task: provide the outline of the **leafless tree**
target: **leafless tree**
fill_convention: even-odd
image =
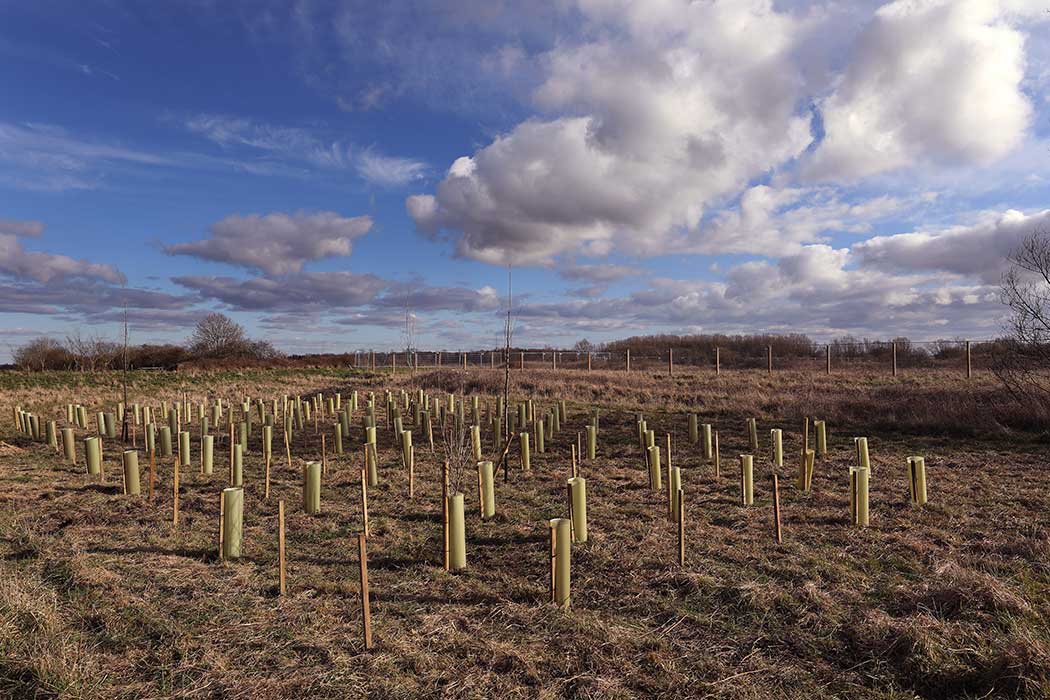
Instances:
[[[128,376],[129,346],[128,309],[125,285],[122,282],[123,308],[123,337],[122,362],[122,382],[123,404],[121,436],[122,442],[126,444],[129,438],[127,382]]]
[[[469,465],[473,463],[473,450],[469,440],[467,427],[464,422],[453,419],[444,424],[441,430],[443,451],[449,467],[449,482],[450,494],[462,491],[469,486],[464,480],[468,472]]]
[[[240,354],[244,351],[248,341],[243,328],[227,316],[220,313],[211,313],[200,320],[189,340],[190,350],[196,355],[210,357],[219,357]]]
[[[508,263],[506,314],[504,325],[504,361],[503,414],[504,448],[497,465],[497,469],[502,465],[505,483],[509,480],[509,461],[508,457],[511,444],[510,415],[510,372],[513,323],[512,304],[512,265]]]
[[[76,367],[79,371],[94,372],[109,366],[117,356],[120,346],[97,335],[84,337],[78,328],[66,337],[66,348],[73,357]]]
[[[998,377],[1014,397],[1026,403],[1045,418],[1050,417],[1050,232],[1038,231],[1027,237],[1009,257],[1011,268],[1002,276],[1000,292],[1003,303],[1009,307],[1010,315],[1006,322],[1007,338],[996,358],[993,368]]]
[[[58,341],[47,337],[39,337],[15,349],[13,356],[15,364],[26,371],[43,371],[49,369],[61,369],[68,365],[70,358],[68,353]]]

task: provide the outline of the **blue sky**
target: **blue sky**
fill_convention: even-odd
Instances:
[[[289,352],[403,347],[405,307],[414,319],[416,345],[452,349],[494,345],[501,330],[507,264],[513,265],[517,342],[534,346],[604,340],[647,332],[807,332],[815,336],[992,337],[1003,317],[996,288],[1010,250],[1027,234],[1050,227],[1047,201],[1050,60],[1045,7],[1025,0],[842,2],[562,0],[547,4],[463,1],[384,4],[330,0],[200,2],[0,2],[0,358],[36,335],[96,334],[115,338],[126,299],[134,342],[181,341],[203,313],[219,309]]]

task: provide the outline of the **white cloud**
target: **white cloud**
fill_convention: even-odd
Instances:
[[[259,270],[268,275],[275,276],[300,272],[306,262],[351,254],[353,240],[367,233],[372,228],[372,220],[369,216],[345,217],[333,212],[298,213],[292,214],[277,212],[269,214],[231,215],[210,226],[210,237],[203,240],[172,245],[164,249],[170,255],[185,255]]]
[[[810,175],[819,179],[856,178],[925,162],[952,164],[988,164],[1006,155],[1022,141],[1033,111],[1020,86],[1025,73],[1024,34],[1008,22],[1017,11],[1030,9],[1031,3],[1005,3],[994,0],[897,0],[881,7],[858,41],[853,58],[840,84],[820,107],[826,135],[807,169]]]
[[[19,239],[23,237],[39,237],[45,228],[40,221],[17,221],[0,219],[0,274],[23,280],[32,280],[39,283],[46,283],[56,280],[79,277],[99,280],[118,284],[124,281],[124,277],[113,265],[94,263],[84,260],[78,260],[64,255],[26,251]]]
[[[259,150],[283,157],[302,161],[317,167],[328,169],[347,169],[352,161],[352,149],[350,145],[337,140],[324,141],[309,130],[268,124],[248,119],[224,115],[202,114],[189,118],[185,124],[187,129],[225,147],[241,146]]]
[[[371,151],[366,151],[358,158],[356,167],[359,174],[362,178],[373,184],[383,186],[403,186],[415,181],[422,179],[426,176],[428,169],[427,165],[422,161],[406,158],[384,156]]]
[[[1028,215],[1016,210],[1009,210],[1002,213],[985,213],[976,223],[926,231],[918,231],[886,236],[876,236],[853,246],[862,264],[890,271],[935,270],[978,277],[988,283],[995,283],[1007,266],[1007,258],[1026,237],[1037,232],[1050,233],[1050,209]]]
[[[435,236],[443,229],[455,239],[458,254],[492,263],[548,264],[559,254],[573,252],[601,256],[618,247],[629,254],[648,255],[664,252],[684,233],[695,229],[706,207],[743,188],[749,180],[801,154],[811,140],[808,115],[799,109],[802,84],[790,57],[795,43],[806,29],[805,20],[774,10],[771,2],[672,3],[582,3],[598,40],[556,47],[544,58],[548,73],[533,97],[541,108],[561,115],[551,119],[526,121],[471,156],[454,163],[434,195],[411,196],[405,204],[421,230]]]

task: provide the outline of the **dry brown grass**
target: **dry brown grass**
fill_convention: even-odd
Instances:
[[[497,517],[483,524],[477,516],[476,492],[467,490],[469,572],[453,576],[441,570],[439,451],[418,448],[416,498],[411,501],[389,431],[380,430],[381,486],[368,494],[372,531],[369,544],[376,650],[363,651],[357,602],[358,452],[332,460],[317,518],[301,513],[299,475],[277,458],[271,500],[262,500],[262,465],[256,448],[246,462],[245,560],[226,564],[215,559],[221,466],[211,478],[183,472],[180,526],[171,529],[170,460],[161,466],[155,504],[118,494],[115,445],[107,448],[109,483],[99,484],[64,464],[46,447],[14,435],[6,413],[0,438],[24,450],[0,460],[0,693],[12,697],[291,697],[870,698],[1045,697],[1050,691],[1048,480],[1042,445],[1004,419],[986,420],[998,388],[982,375],[969,387],[951,377],[823,377],[797,374],[712,376],[531,371],[513,382],[516,397],[532,396],[543,409],[558,397],[570,401],[571,420],[546,455],[533,454],[533,471],[497,481]],[[133,400],[217,392],[232,398],[246,389],[256,396],[350,387],[417,386],[494,394],[498,372],[448,370],[394,378],[334,372],[206,374],[182,386],[140,377]],[[602,410],[598,462],[587,465],[591,541],[573,551],[573,610],[563,612],[546,603],[547,518],[562,515],[570,446],[594,405]],[[666,518],[664,495],[649,491],[633,440],[635,411],[643,411],[656,432],[676,435],[675,463],[683,468],[688,519],[688,565],[676,567],[674,529]],[[787,464],[781,471],[785,543],[772,542],[769,459],[756,457],[756,505],[747,509],[736,503],[735,456],[746,449],[743,420],[758,416],[760,437],[775,425],[785,429]],[[852,434],[868,434],[872,457],[872,526],[862,531],[848,526],[848,479]],[[832,458],[819,464],[811,495],[790,486],[803,414],[829,420]],[[686,409],[719,427],[723,461],[719,480],[684,439]],[[8,386],[0,400],[52,413],[70,397],[59,387]],[[276,498],[287,499],[290,595],[276,595]],[[909,454],[926,454],[931,503],[921,510],[908,505],[904,466]],[[296,459],[314,457],[319,446],[311,427],[295,444]],[[113,385],[94,385],[94,404],[115,399]]]

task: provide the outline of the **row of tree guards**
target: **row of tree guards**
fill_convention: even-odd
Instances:
[[[327,437],[331,435],[334,454],[342,455],[354,423],[359,425],[361,525],[358,540],[363,630],[366,648],[372,646],[367,570],[368,490],[379,485],[379,416],[384,416],[390,446],[398,451],[402,485],[409,499],[415,498],[415,430],[434,453],[437,426],[444,452],[442,475],[443,567],[450,572],[463,572],[468,567],[464,471],[476,470],[479,520],[486,522],[497,514],[496,468],[502,464],[507,481],[509,453],[516,438],[520,471],[532,471],[532,448],[544,455],[570,422],[565,400],[556,401],[542,411],[531,398],[509,406],[503,396],[482,403],[479,396],[436,395],[402,389],[399,394],[386,390],[380,412],[376,392],[369,392],[360,406],[357,390],[344,403],[342,394],[242,400],[239,405],[222,400],[162,402],[160,407],[118,404],[115,411],[97,411],[90,429],[84,405],[67,404],[64,419],[45,419],[16,405],[13,416],[18,431],[47,444],[73,466],[78,464],[78,431],[87,474],[106,480],[103,441],[120,443],[122,493],[133,498],[142,494],[138,441],[141,429],[148,461],[147,498],[153,503],[158,460],[172,460],[172,527],[179,524],[179,472],[195,463],[201,476],[214,474],[216,436],[228,439],[228,485],[219,492],[218,551],[221,561],[236,561],[243,555],[245,504],[244,457],[250,450],[261,450],[265,500],[270,497],[274,428],[280,424],[287,467],[293,469],[292,447],[294,435],[305,434],[311,421],[320,443],[319,459],[301,459],[302,512],[314,516],[323,510],[323,484],[329,470]],[[571,461],[564,482],[564,510],[549,520],[550,601],[564,608],[570,607],[572,548],[588,543],[587,479],[579,473],[584,462],[598,470],[601,429],[599,410],[592,410],[570,444]],[[682,467],[672,463],[672,435],[668,432],[660,445],[644,414],[636,414],[638,456],[652,490],[666,496],[666,517],[676,525],[678,565],[686,564],[685,486]],[[768,458],[773,504],[773,537],[782,543],[779,482],[775,470],[784,466],[783,428],[770,428],[767,451],[760,450],[757,420],[749,417],[744,426],[749,452],[738,455],[740,505],[754,506],[756,458]],[[854,437],[852,463],[848,469],[850,522],[859,528],[870,525],[869,490],[872,470],[867,437]],[[812,490],[815,461],[828,459],[829,432],[824,421],[812,421],[804,419],[795,486],[802,494]],[[692,412],[685,417],[689,446],[721,477],[719,430]],[[928,499],[924,457],[914,456],[906,460],[910,503],[921,507]],[[281,595],[287,591],[286,562],[285,499],[278,500],[278,584]],[[115,437],[117,424],[130,425],[130,449]],[[484,459],[486,442],[496,459]]]
[[[351,356],[351,367],[396,372],[400,369],[418,370],[446,367],[504,369],[508,363],[506,350],[465,352],[427,352],[413,351],[398,353],[356,353]],[[615,363],[627,373],[632,371],[632,353],[628,348],[618,360],[609,352],[587,352],[558,350],[540,351],[511,351],[508,356],[511,367],[522,371],[537,364],[554,370],[571,368],[593,370],[596,364],[605,369],[614,368]],[[668,375],[673,375],[676,367],[675,351],[669,348],[665,355],[651,355],[635,356],[636,370],[638,361],[665,363]],[[968,380],[973,377],[972,341],[963,341],[964,372]],[[898,342],[889,342],[889,366],[892,376],[898,376],[901,370],[898,360]],[[830,375],[833,370],[833,345],[825,344],[823,352],[824,372]],[[767,373],[771,373],[776,369],[773,345],[767,345],[765,355]],[[721,348],[715,347],[711,366],[718,375],[722,370]],[[702,365],[686,361],[685,366],[692,368]],[[568,362],[564,361],[567,356],[573,358]]]

